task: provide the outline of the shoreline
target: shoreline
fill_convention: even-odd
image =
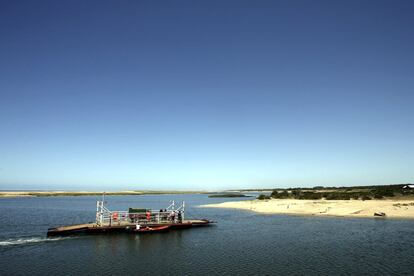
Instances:
[[[208,204],[199,206],[206,208],[223,208],[245,210],[251,211],[262,214],[272,214],[295,215],[329,217],[344,217],[367,218],[389,218],[414,219],[414,199],[397,199],[369,200],[364,201],[360,200],[309,200],[287,199],[279,199],[259,200],[251,200],[227,202],[216,204]],[[384,217],[374,216],[374,213],[381,213],[385,213]]]
[[[89,191],[0,191],[0,198],[14,198],[37,197],[47,197],[70,196],[102,196],[104,192],[106,196],[112,196],[117,195],[115,196],[136,195],[155,195],[178,194],[206,194],[209,192],[183,191],[121,191],[109,192],[99,191],[95,192]]]

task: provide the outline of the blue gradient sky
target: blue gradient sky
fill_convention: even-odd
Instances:
[[[0,1],[0,189],[205,189],[252,188],[329,185],[342,186],[414,182],[414,1],[103,1]]]

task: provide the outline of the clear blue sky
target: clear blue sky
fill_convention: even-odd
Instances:
[[[252,188],[329,185],[342,186],[414,182],[414,1],[141,1],[100,1],[0,1],[0,189],[205,189]]]

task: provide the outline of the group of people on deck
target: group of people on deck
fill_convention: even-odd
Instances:
[[[177,222],[182,223],[182,212],[180,211],[171,211],[169,212],[165,209],[160,209],[159,214],[160,212],[160,217],[161,219],[165,219],[175,223]],[[147,219],[148,221],[148,216]]]
[[[160,209],[159,214],[159,218],[162,219],[166,219],[172,222],[173,223],[181,223],[183,222],[182,215],[182,211],[171,211],[169,212],[165,209]],[[148,222],[150,222],[153,216],[150,210],[147,210],[146,213],[146,218]],[[137,223],[136,226],[136,230],[140,230],[142,226],[141,225]],[[148,226],[144,226],[147,227],[148,229]]]

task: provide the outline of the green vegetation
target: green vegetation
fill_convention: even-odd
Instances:
[[[358,199],[365,200],[390,198],[397,196],[403,197],[410,196],[414,196],[414,189],[402,189],[407,184],[394,184],[396,185],[373,186],[340,187],[326,187],[318,186],[311,188],[300,188],[278,189],[273,190],[271,194],[271,198],[280,199],[286,199],[290,198],[295,199],[302,199],[315,200],[319,199],[334,200],[343,200]]]
[[[271,193],[271,197],[273,198],[286,199],[291,197],[291,196],[286,190],[279,192],[276,190],[275,190]],[[291,194],[293,195],[297,195],[296,194],[296,190],[292,191],[292,193],[295,193],[295,194]]]
[[[363,200],[371,200],[372,198],[366,195],[365,195],[360,198]]]
[[[258,200],[262,200],[269,199],[272,197],[262,194],[260,194],[257,198]]]

